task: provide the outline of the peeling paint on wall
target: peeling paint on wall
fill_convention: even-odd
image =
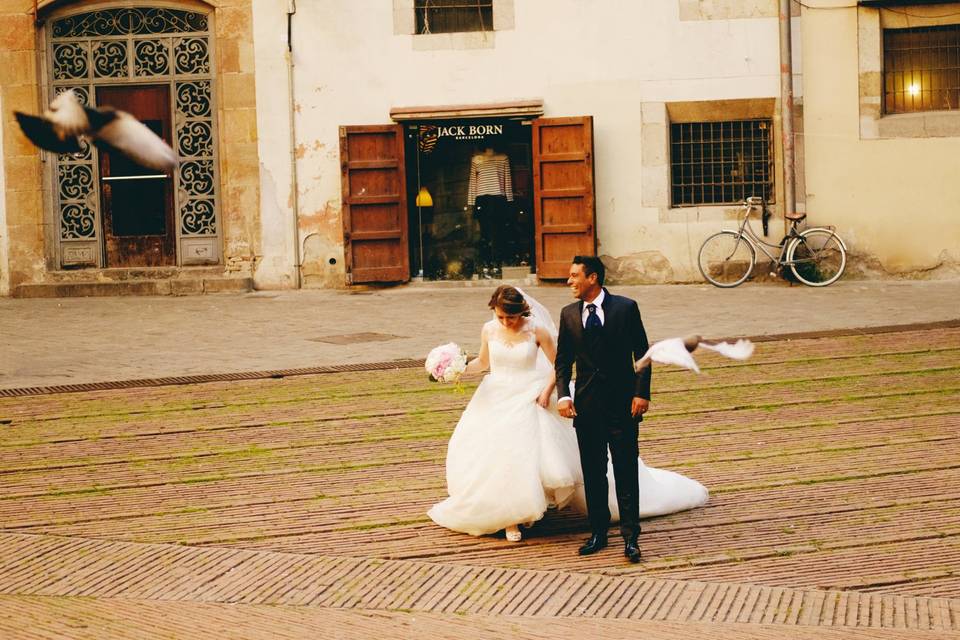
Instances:
[[[322,209],[300,214],[298,225],[302,232],[313,233],[320,233],[342,242],[342,230],[340,222],[341,210],[339,201],[329,200]]]
[[[671,282],[675,280],[673,268],[665,256],[660,251],[645,251],[621,257],[614,257],[606,255],[601,256],[607,271],[607,276],[611,283],[647,284]]]

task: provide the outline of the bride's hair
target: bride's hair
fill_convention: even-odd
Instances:
[[[488,304],[489,308],[495,310],[499,308],[508,315],[518,315],[526,317],[531,316],[531,309],[521,293],[515,287],[508,285],[501,285],[495,291]]]

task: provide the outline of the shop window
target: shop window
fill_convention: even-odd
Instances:
[[[883,51],[884,113],[890,114],[960,109],[960,24],[902,29],[883,29]]]
[[[518,119],[467,119],[417,123],[407,127],[406,146],[410,241],[410,260],[414,274],[429,280],[451,280],[501,278],[507,272],[530,273],[535,263],[532,189],[531,128],[529,123]]]
[[[670,152],[672,199],[672,207],[729,204],[737,203],[749,196],[761,196],[772,202],[773,195],[773,169],[772,120],[768,118],[731,121],[671,123],[670,128]]]
[[[488,31],[493,30],[493,0],[416,0],[414,5],[416,24],[416,34],[454,33],[461,32]]]

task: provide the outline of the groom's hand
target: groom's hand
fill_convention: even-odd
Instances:
[[[633,417],[637,417],[647,412],[649,408],[649,400],[641,397],[634,397],[632,400],[632,405],[631,410]]]
[[[567,418],[573,418],[577,416],[573,401],[570,399],[564,399],[558,403],[558,411],[561,416]]]

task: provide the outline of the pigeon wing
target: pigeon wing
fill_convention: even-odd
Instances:
[[[682,338],[670,338],[653,344],[641,360],[642,361],[647,359],[664,364],[670,364],[682,367],[700,373],[699,367],[686,347]]]
[[[116,111],[116,117],[93,133],[94,143],[102,147],[115,149],[140,165],[154,170],[169,171],[176,167],[177,160],[176,155],[171,147],[145,125],[127,113]]]
[[[700,343],[700,347],[714,351],[729,358],[739,360],[746,360],[753,354],[754,348],[753,343],[748,340],[741,339],[732,344],[725,342],[714,344]]]
[[[61,138],[56,131],[55,125],[47,119],[15,111],[15,116],[24,135],[35,145],[43,149],[59,153],[78,153],[83,150],[75,136]]]

